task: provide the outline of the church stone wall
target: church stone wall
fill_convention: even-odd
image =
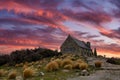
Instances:
[[[61,51],[63,54],[66,53],[74,54],[86,56],[92,56],[92,50],[87,49],[83,48],[82,48],[79,46],[77,44],[71,37],[68,37],[64,42],[61,47]]]
[[[79,46],[71,39],[69,37],[63,44],[61,47],[61,52],[64,53],[71,53],[78,54],[79,53],[80,54]]]

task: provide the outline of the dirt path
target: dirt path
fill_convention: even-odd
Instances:
[[[68,79],[66,80],[120,80],[120,70],[117,71],[113,70],[100,70],[96,71],[93,75],[92,73],[90,76],[80,76],[76,78]]]
[[[99,70],[89,76],[80,76],[75,78],[67,79],[68,80],[120,80],[120,65],[112,65],[114,64],[107,63],[105,59],[99,59],[99,61],[102,61],[102,66],[103,70]],[[90,62],[88,63],[94,65],[94,62],[98,60],[97,58],[89,58],[88,62]]]

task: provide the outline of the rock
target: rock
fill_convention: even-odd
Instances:
[[[79,76],[81,74],[77,73],[76,72],[76,76]]]
[[[64,69],[64,70],[61,71],[68,73],[70,70],[69,70]]]
[[[89,74],[90,73],[86,70],[82,70],[80,74],[80,75],[84,76],[88,76]]]
[[[42,72],[40,72],[40,76],[44,76],[45,74]]]

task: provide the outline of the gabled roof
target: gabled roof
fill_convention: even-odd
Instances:
[[[81,41],[75,38],[70,35],[69,34],[68,38],[72,38],[76,43],[78,46],[86,49],[92,49],[90,48],[89,48],[85,42],[83,41]]]

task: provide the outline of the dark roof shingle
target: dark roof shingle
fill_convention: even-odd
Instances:
[[[84,41],[81,41],[71,36],[71,37],[77,44],[79,46],[86,49],[90,49]]]

